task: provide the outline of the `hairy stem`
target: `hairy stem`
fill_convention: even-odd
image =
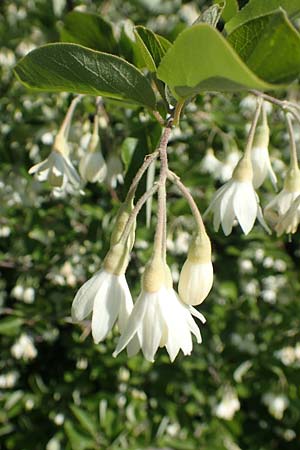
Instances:
[[[204,232],[206,232],[202,217],[194,199],[193,198],[188,188],[183,184],[178,176],[173,172],[169,170],[168,169],[167,177],[168,175],[168,179],[176,185],[188,203],[196,223],[200,234]]]
[[[286,113],[286,118],[287,122],[289,135],[290,139],[290,159],[291,157],[290,164],[291,168],[294,169],[299,170],[297,152],[295,139],[293,127],[290,115]]]
[[[258,101],[253,120],[251,124],[250,130],[248,136],[244,157],[250,159],[251,155],[251,150],[253,145],[253,141],[258,120],[261,111],[262,103],[262,99],[260,98],[259,97]]]
[[[158,157],[159,153],[159,151],[157,150],[151,154],[145,156],[144,161],[141,167],[140,167],[133,180],[126,196],[125,203],[126,203],[132,200],[134,196],[139,183],[141,179],[145,172],[154,160]]]
[[[162,135],[158,149],[161,163],[159,181],[158,203],[157,224],[154,243],[154,255],[161,256],[165,259],[166,255],[166,190],[165,186],[167,177],[168,166],[167,151],[167,147],[170,136],[172,129],[173,123],[173,119],[170,119],[167,124]]]
[[[128,238],[131,231],[131,229],[141,209],[148,199],[149,198],[158,190],[159,185],[156,183],[140,197],[130,215],[120,239],[119,242],[125,244]]]

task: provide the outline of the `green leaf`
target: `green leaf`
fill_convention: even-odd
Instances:
[[[145,65],[150,72],[155,72],[162,58],[166,52],[167,41],[164,37],[160,39],[155,33],[145,27],[141,26],[137,26],[134,30],[135,36],[145,63]],[[170,42],[168,46],[171,46]]]
[[[219,20],[222,14],[224,7],[224,2],[219,2],[217,3],[222,3],[222,5],[216,4],[211,6],[202,13],[194,23],[193,25],[200,23],[206,23],[214,27],[216,27]]]
[[[74,415],[77,419],[83,428],[93,437],[97,437],[97,426],[95,422],[93,420],[92,416],[87,413],[87,412],[80,408],[75,405],[70,405],[70,407]]]
[[[161,63],[158,69],[157,76],[170,87],[174,96],[178,98],[186,98],[197,94],[202,91],[235,91],[254,88],[262,90],[273,89],[277,86],[269,84],[259,78],[251,71],[221,34],[214,28],[207,24],[197,24],[183,31],[178,37],[172,47],[166,54]]]
[[[72,449],[73,450],[78,450],[95,449],[95,443],[93,439],[89,438],[82,434],[77,431],[71,421],[67,420],[64,424],[64,428],[70,444]]]
[[[237,0],[226,0],[226,2],[225,2],[221,0],[214,0],[214,3],[218,4],[222,3],[226,3],[223,10],[222,15],[223,20],[226,22],[228,22],[232,17],[236,15],[239,9]]]
[[[236,15],[226,24],[225,28],[228,33],[231,33],[236,28],[247,22],[273,12],[279,8],[284,9],[290,17],[297,17],[300,13],[300,4],[299,0],[250,0],[245,7],[240,10],[237,15]]]
[[[260,77],[269,82],[278,83],[289,82],[296,78],[300,73],[300,35],[288,20],[287,16],[284,12],[280,10],[276,12],[253,20],[235,29],[235,31],[228,36],[228,40],[248,66],[252,70]]]
[[[22,325],[23,325],[24,321],[23,319],[15,317],[6,317],[6,318],[0,320],[0,335],[14,336],[18,334]]]
[[[149,107],[155,109],[155,95],[148,81],[136,67],[119,57],[99,52],[74,44],[56,43],[58,44],[49,44],[32,51],[19,62],[15,69],[18,79],[26,86],[36,90],[52,92],[69,92],[93,95],[100,95]]]
[[[117,43],[114,37],[111,24],[106,21],[101,17],[99,15],[77,11],[73,11],[67,15],[65,21],[64,26],[60,32],[61,41],[80,44],[89,48],[109,53],[117,53]]]

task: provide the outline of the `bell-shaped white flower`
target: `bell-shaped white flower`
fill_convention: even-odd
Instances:
[[[232,178],[215,193],[213,197],[210,205],[205,214],[206,216],[211,210],[214,214],[213,225],[217,232],[221,223],[225,236],[231,233],[233,225],[236,218],[239,223],[244,233],[248,234],[253,227],[256,217],[264,227],[268,230],[268,228],[264,221],[259,203],[259,199],[253,187],[252,181],[253,177],[253,172],[251,162],[249,158],[243,157],[239,162],[233,173]]]
[[[207,149],[206,153],[201,162],[201,166],[200,167],[202,172],[209,173],[213,175],[216,175],[219,171],[222,165],[222,162],[215,156],[214,151],[212,148],[208,148],[210,149]]]
[[[211,244],[209,238],[204,230],[194,238],[190,246],[187,259],[182,268],[179,279],[178,290],[180,298],[184,303],[191,305],[198,305],[202,303],[209,293],[212,287],[213,281],[213,268],[211,260]]]
[[[300,222],[300,195],[298,195],[298,196],[293,202],[285,214],[281,215],[275,227],[276,233],[277,231],[277,236],[281,236],[284,233],[290,234],[294,234],[297,230],[298,226]]]
[[[117,356],[125,347],[129,345],[136,336],[138,337],[139,345],[145,357],[148,361],[153,362],[155,354],[159,346],[161,347],[165,346],[172,362],[173,361],[181,348],[185,356],[190,354],[193,346],[191,333],[195,335],[198,343],[201,343],[201,336],[200,331],[192,317],[192,314],[199,318],[202,322],[206,322],[204,318],[197,310],[182,303],[174,290],[173,291],[170,270],[162,260],[158,258],[153,258],[147,266],[143,275],[142,284],[142,290],[130,316],[126,327],[120,338],[113,356]]]
[[[297,198],[300,194],[300,171],[297,167],[295,168],[290,168],[287,173],[285,178],[284,185],[283,189],[268,203],[264,210],[265,217],[266,217],[273,227],[276,227],[277,223],[283,218],[291,207],[293,203]]]
[[[126,245],[120,244],[115,244],[109,251],[104,261],[102,269],[98,272],[79,289],[73,301],[72,308],[72,318],[74,322],[82,321],[92,313],[92,333],[95,343],[99,343],[105,338],[116,322],[118,322],[120,332],[123,332],[129,316],[133,307],[133,301],[127,283],[125,276],[125,271],[128,264],[128,251]],[[134,341],[128,349],[128,355],[136,352],[136,342]]]
[[[277,180],[276,176],[272,168],[270,160],[268,148],[269,144],[269,128],[265,117],[262,125],[257,127],[253,145],[251,151],[251,157],[253,172],[253,184],[255,189],[261,186],[265,180],[267,176],[269,176],[274,187],[276,188]]]
[[[105,179],[107,172],[107,167],[101,151],[101,147],[99,135],[98,130],[98,115],[95,115],[94,122],[94,129],[89,141],[87,151],[83,156],[80,161],[79,166],[79,170],[80,174],[84,181],[93,183],[97,182],[101,182]]]
[[[81,176],[84,181],[93,183],[97,182],[101,183],[105,179],[107,171],[107,167],[101,151],[97,151],[92,153],[91,152],[84,154],[80,161],[79,167],[79,171]]]
[[[29,169],[29,174],[37,174],[38,181],[47,181],[54,187],[63,189],[69,181],[75,188],[80,188],[80,178],[77,172],[67,154],[65,147],[67,144],[62,136],[57,136],[53,149],[48,157],[43,161],[35,165]]]
[[[29,174],[37,174],[37,178],[41,181],[48,180],[51,185],[59,192],[64,192],[68,183],[70,183],[76,190],[80,188],[80,178],[77,172],[69,158],[69,154],[70,152],[67,140],[69,135],[70,125],[74,110],[81,97],[80,95],[72,101],[62,124],[54,142],[53,148],[49,156],[43,161],[35,165],[29,169]]]

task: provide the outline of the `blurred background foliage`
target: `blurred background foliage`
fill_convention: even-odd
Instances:
[[[174,364],[170,364],[166,351],[160,350],[153,365],[139,355],[128,360],[124,351],[116,360],[111,355],[117,341],[117,332],[100,345],[94,345],[89,334],[89,324],[72,325],[70,315],[71,302],[77,290],[99,267],[107,249],[115,215],[137,165],[154,147],[160,128],[140,109],[128,110],[105,100],[100,122],[102,147],[106,160],[114,161],[112,175],[101,185],[87,184],[84,196],[52,197],[50,187],[35,180],[27,172],[31,165],[47,156],[71,98],[70,94],[54,95],[27,92],[14,78],[12,70],[16,62],[31,49],[44,43],[57,41],[64,16],[72,7],[81,6],[82,10],[97,12],[116,25],[125,20],[146,25],[172,40],[179,31],[194,21],[201,9],[211,3],[206,1],[116,0],[79,2],[70,0],[5,0],[0,3],[0,67],[1,81],[0,112],[1,141],[0,220],[0,328],[1,346],[0,369],[0,448],[19,450],[143,449],[148,448],[191,450],[297,450],[300,445],[300,371],[299,232],[292,239],[269,236],[257,225],[247,238],[236,227],[229,238],[214,232],[209,218],[207,224],[214,251],[215,282],[213,290],[200,309],[208,320],[202,329],[203,343],[195,346],[191,357],[178,356]],[[253,110],[253,101],[248,95],[200,95],[187,109],[180,128],[174,132],[170,145],[170,165],[190,188],[201,210],[205,210],[214,191],[230,174],[238,151],[243,149],[247,129]],[[188,208],[175,189],[170,186],[168,200],[168,256],[175,283],[184,261],[193,224]],[[153,226],[147,230],[143,211],[138,222],[137,239],[129,268],[128,281],[135,296],[139,291],[139,275],[151,252]],[[272,159],[280,181],[288,158],[288,138],[282,114],[274,108],[269,115]],[[94,99],[86,97],[76,111],[71,136],[74,161],[83,153],[95,109]],[[205,154],[211,145],[221,163],[218,177],[207,172]],[[259,192],[263,206],[274,193],[267,182]],[[297,101],[297,90],[292,90],[286,94]],[[120,170],[121,159],[125,176],[123,185]],[[296,129],[296,137],[300,142],[300,130]]]

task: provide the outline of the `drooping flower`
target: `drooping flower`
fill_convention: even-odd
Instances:
[[[191,333],[195,335],[198,343],[201,343],[201,334],[191,314],[197,317],[203,322],[205,322],[204,317],[195,309],[182,303],[173,288],[170,270],[162,260],[154,257],[148,264],[145,269],[142,280],[142,290],[130,316],[126,327],[120,338],[113,356],[117,356],[125,347],[129,345],[136,336],[145,358],[149,361],[153,363],[155,354],[159,346],[166,348],[172,362],[181,348],[185,356],[190,354],[193,346]]]
[[[84,181],[87,181],[93,183],[97,182],[101,182],[105,179],[107,172],[107,167],[101,151],[101,146],[98,129],[98,123],[99,119],[96,113],[94,120],[94,129],[89,141],[87,150],[81,159],[79,165],[79,170],[80,174]]]
[[[58,192],[65,191],[69,182],[75,190],[80,189],[80,178],[69,157],[70,152],[68,143],[67,141],[69,133],[71,120],[76,106],[81,96],[77,96],[71,103],[64,120],[54,142],[53,148],[49,156],[43,161],[35,165],[29,169],[29,174],[37,174],[38,181],[43,181],[47,180]]]
[[[209,238],[204,230],[203,232],[198,234],[192,241],[189,250],[187,259],[182,268],[179,279],[178,290],[180,298],[184,303],[191,305],[198,305],[202,303],[209,293],[212,287],[213,281],[213,268],[211,260],[211,246]]]
[[[240,403],[235,391],[231,388],[226,387],[224,394],[220,403],[219,402],[215,409],[215,414],[216,416],[225,420],[232,420],[235,414],[240,408]]]
[[[213,225],[217,232],[221,224],[225,235],[230,235],[235,219],[238,221],[244,233],[248,234],[253,227],[256,217],[267,231],[268,228],[264,221],[259,203],[259,199],[253,187],[252,181],[253,177],[253,172],[251,162],[249,158],[243,157],[236,166],[231,179],[216,192],[213,197],[210,205],[205,213],[206,216],[211,210],[214,214]]]
[[[133,307],[133,303],[130,291],[125,276],[125,271],[128,264],[128,252],[126,247],[122,244],[115,244],[109,251],[103,263],[103,268],[99,271],[80,288],[73,301],[72,308],[72,318],[74,322],[79,322],[83,320],[92,313],[92,336],[96,344],[105,339],[105,338],[116,322],[118,322],[120,332],[124,331],[127,320]],[[132,346],[127,352],[130,354]]]
[[[257,127],[253,145],[251,151],[251,157],[253,172],[253,183],[255,190],[262,185],[268,174],[274,187],[276,188],[277,181],[276,176],[272,168],[270,160],[268,148],[269,144],[269,129],[266,118],[266,114],[264,112],[264,119],[262,125]]]
[[[281,236],[284,233],[290,234],[294,234],[297,230],[298,226],[300,222],[300,193],[297,198],[293,202],[285,214],[281,215],[275,227],[276,233],[277,231],[277,236]]]
[[[300,194],[300,172],[299,168],[294,167],[289,169],[286,175],[283,188],[267,205],[264,210],[265,216],[271,224],[272,226],[276,228],[277,224],[282,223],[279,226],[279,233],[282,228],[284,230],[288,224],[286,221],[287,214],[290,209],[297,198]],[[298,211],[293,208],[291,209],[288,219],[289,221],[293,216],[293,220],[295,220],[295,213]]]
[[[104,260],[102,268],[79,289],[73,301],[72,308],[72,318],[74,322],[79,322],[85,319],[92,313],[92,333],[94,341],[97,343],[101,342],[105,338],[116,322],[118,323],[119,331],[123,332],[133,307],[133,303],[130,291],[126,280],[125,273],[129,260],[129,254],[134,243],[135,221],[131,227],[129,235],[124,244],[119,240],[122,234],[133,207],[132,202],[122,204],[117,216],[116,221],[111,238],[111,247]],[[133,340],[127,350],[129,355],[136,352],[136,340]]]
[[[213,149],[209,147],[206,151],[206,153],[201,162],[201,171],[215,175],[220,169],[222,165],[222,162],[217,158],[216,157]]]

